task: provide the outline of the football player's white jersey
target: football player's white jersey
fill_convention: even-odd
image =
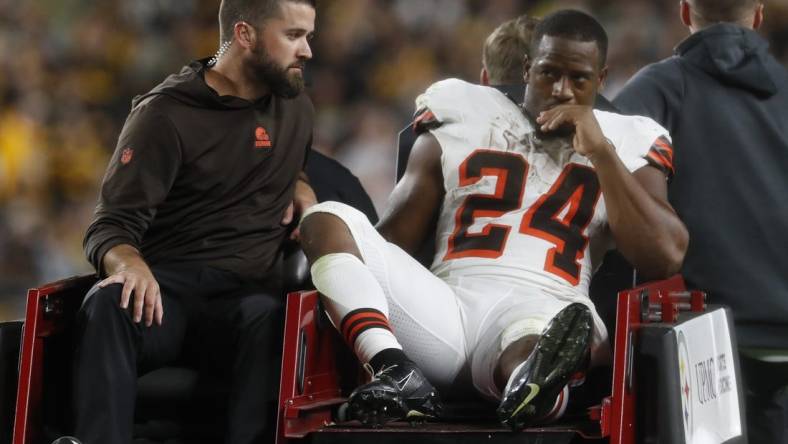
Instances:
[[[437,82],[417,99],[417,124],[433,123],[427,126],[442,146],[442,170],[446,193],[439,217],[436,240],[436,254],[431,269],[439,277],[448,282],[456,282],[464,276],[482,278],[539,288],[558,297],[575,299],[587,297],[590,278],[604,252],[612,246],[605,205],[597,177],[590,161],[573,150],[570,139],[542,140],[536,137],[533,125],[516,104],[498,90],[453,79]],[[595,110],[595,115],[605,135],[615,147],[618,155],[631,173],[649,163],[670,173],[672,152],[667,131],[650,118],[626,116]]]

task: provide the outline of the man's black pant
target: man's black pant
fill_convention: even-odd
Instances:
[[[752,444],[788,444],[788,363],[769,363],[740,354],[740,361],[746,401],[747,426],[748,442]]]
[[[147,327],[143,323],[133,324],[131,313],[132,301],[127,310],[119,308],[122,285],[116,284],[100,289],[94,286],[88,294],[77,316],[77,332],[73,383],[75,434],[85,444],[129,444],[132,438],[137,376],[185,358],[196,359],[202,369],[222,369],[229,379],[229,398],[226,413],[226,443],[239,444],[271,442],[275,429],[271,406],[277,395],[280,353],[283,316],[282,298],[228,272],[207,268],[197,269],[181,267],[153,267],[153,272],[160,286],[164,312],[162,325]]]

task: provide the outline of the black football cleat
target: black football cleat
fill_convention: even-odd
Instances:
[[[367,426],[379,427],[388,422],[405,419],[412,422],[416,422],[439,416],[442,405],[437,391],[426,378],[418,367],[410,361],[386,367],[374,374],[371,382],[358,387],[351,394],[348,401],[348,414],[351,419],[357,419]]]
[[[588,307],[580,303],[573,303],[561,310],[549,323],[526,361],[515,369],[509,379],[501,401],[496,412],[501,422],[514,430],[519,430],[546,420],[553,415],[563,400],[559,397],[572,377],[583,370],[587,362],[593,327],[593,317]]]

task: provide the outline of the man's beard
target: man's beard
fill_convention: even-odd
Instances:
[[[270,59],[263,48],[258,47],[254,52],[258,57],[253,63],[251,67],[252,72],[258,81],[267,85],[272,93],[278,96],[286,98],[294,98],[304,90],[304,81],[302,76],[297,74],[288,74],[289,67],[283,68],[274,61]],[[304,65],[303,60],[295,65],[303,69]]]

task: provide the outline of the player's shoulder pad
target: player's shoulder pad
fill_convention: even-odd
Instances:
[[[630,138],[634,137],[643,138],[651,140],[662,135],[668,135],[668,131],[661,125],[649,117],[625,115],[607,111],[603,111],[594,109],[594,113],[598,121],[603,132],[610,139],[625,137]]]
[[[505,95],[496,89],[471,83],[458,79],[453,78],[439,81],[433,84],[422,94],[416,98],[416,116],[428,110],[440,124],[467,122],[492,117],[501,106],[502,101],[508,101]]]
[[[651,118],[644,116],[632,116],[603,111],[594,110],[595,115],[605,136],[613,143],[619,156],[623,162],[634,169],[635,165],[644,162],[661,170],[669,177],[673,175],[673,153],[672,142],[668,130]]]

